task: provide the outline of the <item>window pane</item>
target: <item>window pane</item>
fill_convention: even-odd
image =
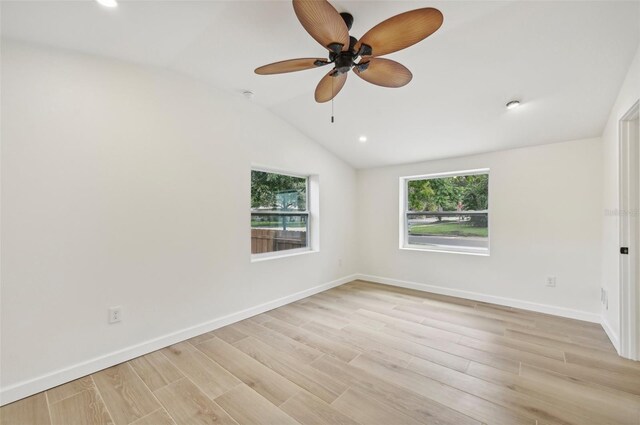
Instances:
[[[480,174],[478,175],[465,175],[408,181],[408,211],[416,212],[427,211],[475,211],[488,210],[488,174]]]
[[[304,248],[308,247],[308,215],[306,211],[307,205],[307,179],[303,177],[297,177],[261,171],[251,170],[251,246],[252,254],[257,254]]]
[[[488,248],[488,231],[487,214],[475,216],[463,215],[465,214],[448,216],[423,214],[425,215],[408,215],[407,228],[408,230],[407,241],[409,245],[422,245],[456,247],[460,247],[479,248],[484,249]]]
[[[489,245],[488,212],[488,174],[462,175],[439,178],[429,178],[407,181],[406,244],[436,247],[455,250],[460,249],[475,251],[486,251]]]
[[[274,173],[252,170],[251,177],[251,209],[256,210],[287,211],[306,211],[307,187],[307,178],[290,176]]]
[[[282,215],[252,213],[251,218],[251,244],[252,254],[256,254],[302,248],[307,247],[308,216],[306,214]]]

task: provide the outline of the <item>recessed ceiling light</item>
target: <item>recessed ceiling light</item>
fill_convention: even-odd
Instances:
[[[105,7],[112,8],[114,8],[118,6],[117,1],[115,0],[96,0],[98,3]]]
[[[362,143],[366,143],[367,141],[367,137],[363,135],[359,137],[359,142]]]
[[[511,100],[513,101],[509,101],[506,105],[506,108],[509,109],[515,109],[519,107],[520,105],[520,101],[516,100]]]

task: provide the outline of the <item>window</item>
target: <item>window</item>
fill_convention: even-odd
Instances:
[[[309,250],[308,178],[259,170],[251,170],[251,254],[268,257],[270,253],[281,251],[298,252],[292,250]]]
[[[485,169],[451,173],[406,177],[401,178],[401,235],[400,248],[483,254],[489,255],[489,199],[488,194],[489,170]]]

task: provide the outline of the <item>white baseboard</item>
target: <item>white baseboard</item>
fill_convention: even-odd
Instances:
[[[427,284],[382,277],[362,274],[358,274],[358,279],[393,286],[411,289],[478,301],[485,302],[532,311],[590,322],[597,323],[601,323],[601,317],[599,314],[549,305],[536,303],[510,298],[496,296]]]
[[[605,332],[612,343],[618,354],[621,355],[620,340],[618,335],[613,329],[608,321],[604,315],[601,318],[601,324]]]
[[[0,389],[0,406],[4,405],[23,398],[104,369],[199,335],[268,311],[349,282],[355,280],[357,275],[351,275],[323,284],[271,301],[197,325],[165,335],[113,352],[28,380]]]

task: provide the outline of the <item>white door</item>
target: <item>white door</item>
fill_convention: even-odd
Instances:
[[[640,133],[639,106],[638,101],[625,115],[621,120],[619,130],[620,142],[620,268],[621,286],[620,290],[621,356],[640,361]]]

